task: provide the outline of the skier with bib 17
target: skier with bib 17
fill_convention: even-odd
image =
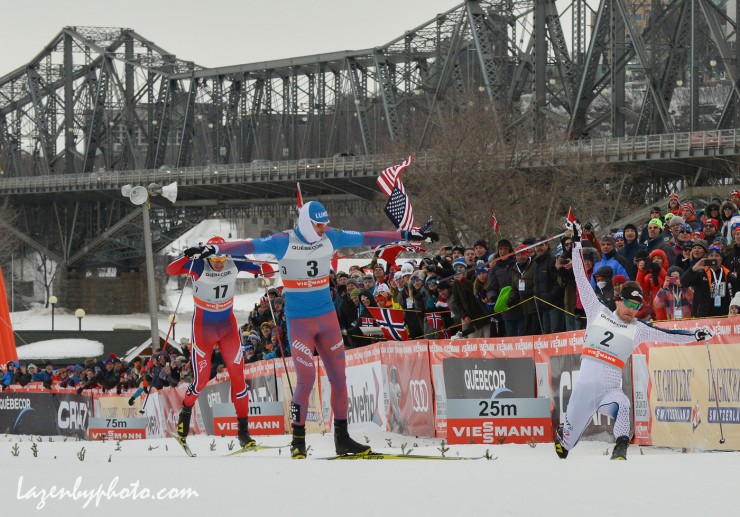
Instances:
[[[186,249],[185,255],[167,265],[167,274],[172,275],[191,275],[193,283],[194,310],[192,328],[191,364],[193,371],[193,381],[188,387],[179,416],[177,427],[177,439],[184,446],[189,431],[192,408],[203,388],[210,379],[211,358],[214,347],[218,344],[231,380],[231,394],[238,420],[238,437],[241,448],[253,447],[256,443],[250,436],[248,428],[248,399],[244,373],[244,361],[241,351],[241,341],[237,323],[232,310],[235,284],[239,272],[260,273],[260,267],[254,263],[243,261],[236,261],[230,257],[216,255],[197,259],[188,254]],[[208,246],[222,244],[226,241],[221,237],[216,236],[207,241]]]
[[[570,451],[578,442],[588,423],[596,412],[615,418],[614,433],[616,441],[611,460],[625,460],[631,436],[630,421],[630,400],[622,390],[622,371],[633,350],[643,342],[652,341],[680,344],[685,344],[713,338],[713,333],[708,327],[699,328],[694,331],[673,331],[657,328],[636,319],[636,315],[643,303],[643,293],[638,283],[631,281],[624,284],[619,295],[615,295],[616,310],[612,311],[600,302],[586,276],[583,260],[580,223],[568,221],[565,228],[572,233],[573,245],[573,270],[579,295],[587,317],[587,321],[579,375],[575,383],[567,408],[565,422],[557,428],[555,438],[555,451],[560,458],[565,459]]]
[[[310,201],[299,210],[298,223],[294,229],[258,239],[197,247],[186,251],[193,256],[207,257],[214,254],[236,255],[241,256],[255,253],[273,255],[277,258],[284,288],[285,310],[291,352],[296,369],[297,381],[291,405],[292,436],[291,455],[295,460],[306,458],[305,423],[308,402],[315,378],[313,355],[316,350],[324,362],[331,387],[331,406],[334,413],[334,428],[335,448],[338,455],[368,455],[371,447],[356,442],[349,435],[347,427],[348,400],[345,367],[345,351],[341,332],[330,293],[329,278],[331,257],[336,249],[348,247],[373,246],[404,240],[410,241],[439,240],[435,232],[415,230],[390,232],[386,231],[367,232],[345,231],[329,227],[329,217],[322,203]]]

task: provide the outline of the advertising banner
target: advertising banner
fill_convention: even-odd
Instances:
[[[145,412],[144,415],[147,421],[147,437],[152,438],[161,438],[166,437],[164,429],[164,417],[161,400],[158,393],[154,392],[148,395],[146,405],[140,404]],[[138,398],[137,402],[142,398]]]
[[[47,392],[45,393],[28,392],[28,393],[6,391],[0,394],[0,431],[9,434],[23,434],[49,436],[72,436],[85,439],[92,407],[91,397],[83,395],[77,395],[73,391],[69,393]]]
[[[451,444],[475,444],[543,443],[552,441],[549,400],[542,398],[516,398],[488,399],[448,399],[447,404],[448,435],[446,440]]]
[[[90,418],[88,434],[90,440],[115,440],[146,439],[147,418],[103,418],[93,417]]]
[[[427,341],[390,342],[383,342],[376,345],[380,350],[384,374],[383,377],[387,382],[383,389],[388,395],[387,402],[384,408],[387,416],[388,430],[397,433],[416,436],[434,436],[434,414],[433,387]]]
[[[381,350],[378,343],[360,348],[346,351],[348,406],[347,418],[350,430],[358,431],[363,430],[371,431],[388,430],[388,414],[386,410],[390,403],[387,389],[388,381],[385,370],[381,361]],[[326,403],[329,399],[324,398],[322,392],[322,403]]]
[[[286,429],[290,429],[290,418],[292,391],[295,389],[296,381],[295,369],[292,356],[285,359],[288,370],[286,373],[282,359],[273,361],[275,373],[277,380],[278,400],[283,402],[285,418],[285,423]],[[320,391],[321,387],[319,381],[322,370],[322,366],[318,358],[314,356],[314,365],[316,374],[309,399],[305,424],[307,433],[319,433],[325,430],[324,423],[324,417],[322,413],[322,401],[320,397]]]
[[[535,369],[532,336],[520,338],[503,338],[443,340],[429,340],[429,346],[432,375],[435,394],[435,426],[436,436],[449,438],[447,404],[450,399],[468,399],[475,400],[486,399],[535,398]]]
[[[93,402],[94,400],[94,409],[93,413],[94,417],[124,419],[136,418],[140,416],[139,412],[141,405],[140,399],[138,397],[133,406],[128,406],[128,400],[131,395],[125,396],[116,394],[115,391],[103,393],[100,391],[94,393]]]
[[[162,416],[162,422],[165,435],[175,434],[179,413],[182,407],[182,403],[187,389],[187,384],[182,383],[175,387],[168,387],[155,391],[159,396],[160,408]],[[191,417],[190,428],[190,434],[199,434],[203,432],[198,423],[197,413],[198,409],[197,404],[193,407],[194,418]]]
[[[672,323],[669,328],[691,330],[701,325],[710,325],[716,334],[712,341],[679,346],[665,343],[646,343],[637,348],[633,369],[635,381],[635,401],[642,403],[636,410],[635,443],[708,450],[736,450],[740,438],[740,390],[740,323],[740,318],[727,318]]]
[[[251,435],[280,435],[285,433],[285,422],[284,407],[282,402],[250,402],[248,426]],[[217,436],[237,436],[238,422],[233,404],[218,404],[213,406],[213,417],[212,426]]]
[[[249,391],[249,398],[250,404],[254,402],[275,402],[281,400],[277,383],[275,367],[276,363],[282,363],[282,359],[277,360],[267,360],[245,365],[245,375],[247,384]],[[286,392],[290,398],[289,388]]]
[[[537,336],[534,345],[534,357],[537,364],[536,368],[538,396],[551,399],[552,422],[553,428],[565,421],[565,415],[574,384],[578,377],[580,370],[584,331],[565,332],[566,333]],[[612,418],[596,413],[582,435],[581,439],[610,441],[614,439],[612,431],[614,422]],[[628,397],[632,399],[631,359],[623,369],[622,380],[622,389]]]
[[[231,384],[230,380],[216,382],[212,381],[207,384],[200,393],[196,403],[197,407],[198,423],[205,431],[205,433],[211,435],[215,434],[213,426],[213,407],[218,404],[230,403],[230,392]]]

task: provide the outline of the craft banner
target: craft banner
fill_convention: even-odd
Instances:
[[[376,345],[380,350],[384,374],[383,377],[387,382],[383,389],[388,395],[385,406],[389,431],[406,435],[421,436],[434,436],[434,410],[433,387],[427,341],[407,341],[405,342],[384,342]]]

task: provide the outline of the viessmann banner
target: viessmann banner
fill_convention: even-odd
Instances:
[[[435,418],[436,436],[452,439],[449,427],[447,405],[452,400],[478,400],[531,399],[535,398],[535,369],[532,351],[533,345],[531,337],[516,339],[506,339],[498,338],[442,341],[435,340],[429,341],[430,359],[435,392]],[[511,441],[517,437],[523,429],[531,424],[515,417],[505,423],[499,422],[497,439]],[[474,412],[467,416],[474,418],[479,412]],[[458,409],[468,407],[464,404],[458,404]],[[455,418],[462,418],[462,414],[458,411]],[[476,436],[470,436],[470,440],[477,441]]]

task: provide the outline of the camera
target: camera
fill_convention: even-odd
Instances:
[[[584,228],[585,230],[590,231],[593,229],[593,225],[591,223],[587,222],[586,224],[585,222]]]
[[[704,263],[704,265],[709,267],[713,267],[719,265],[718,260],[714,259],[706,259]]]
[[[668,279],[669,283],[673,284],[677,284],[678,280],[678,278],[673,276],[669,276]]]

